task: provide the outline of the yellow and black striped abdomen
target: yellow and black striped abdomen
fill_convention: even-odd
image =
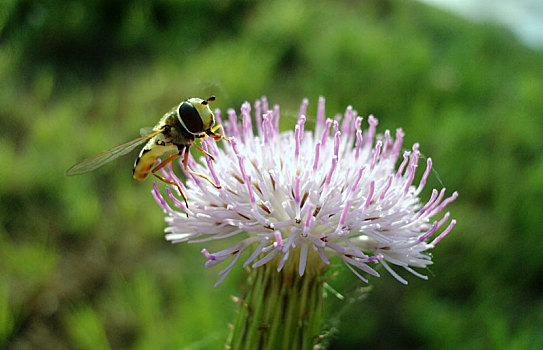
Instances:
[[[148,176],[150,171],[156,164],[156,160],[164,154],[167,153],[171,153],[173,154],[179,152],[178,147],[173,144],[169,143],[160,142],[157,137],[153,137],[143,148],[135,162],[133,172],[133,178],[140,181],[144,180]]]

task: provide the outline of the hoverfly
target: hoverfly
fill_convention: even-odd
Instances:
[[[213,156],[204,150],[193,141],[197,138],[212,137],[216,141],[222,139],[229,141],[225,136],[222,125],[215,125],[215,118],[208,104],[216,99],[214,95],[204,100],[199,98],[190,98],[185,100],[165,114],[153,128],[143,128],[141,132],[142,136],[95,155],[74,165],[66,171],[66,175],[74,175],[83,174],[94,170],[108,162],[128,153],[143,142],[148,141],[141,151],[135,162],[133,170],[133,178],[140,181],[144,180],[151,173],[163,182],[177,186],[188,208],[187,198],[180,186],[175,182],[161,176],[156,172],[179,156],[184,155],[183,163],[185,170],[194,175],[203,178],[217,188],[221,188],[204,175],[193,172],[186,166],[189,153],[189,148],[193,145],[200,151],[214,160]],[[167,153],[171,155],[152,170],[158,158]],[[220,135],[214,132],[220,128]]]

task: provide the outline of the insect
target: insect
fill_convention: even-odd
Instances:
[[[177,186],[188,208],[187,198],[178,183],[167,179],[156,173],[163,167],[183,154],[184,169],[194,175],[202,178],[211,183],[214,187],[219,188],[214,182],[205,176],[192,171],[186,166],[190,147],[194,145],[197,149],[214,160],[213,156],[194,143],[195,139],[200,139],[210,135],[216,141],[222,139],[229,141],[225,136],[222,125],[215,125],[215,118],[208,104],[216,99],[214,95],[204,100],[199,98],[189,98],[167,112],[153,128],[143,128],[141,132],[142,136],[95,155],[76,164],[66,171],[66,175],[74,175],[83,174],[94,170],[108,162],[126,154],[139,145],[147,141],[135,162],[133,170],[133,178],[140,181],[144,180],[151,173],[163,182]],[[157,159],[168,152],[169,157],[156,166]],[[220,135],[214,132],[220,128]]]

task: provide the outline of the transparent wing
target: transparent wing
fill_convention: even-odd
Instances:
[[[108,162],[113,160],[130,152],[136,147],[151,138],[161,133],[164,129],[160,129],[139,137],[135,139],[117,146],[86,159],[81,162],[74,165],[66,171],[66,175],[76,175],[86,173],[92,171]]]
[[[146,136],[154,132],[153,127],[144,127],[140,129],[140,136]]]

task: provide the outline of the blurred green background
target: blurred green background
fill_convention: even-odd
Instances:
[[[139,184],[130,178],[136,152],[83,176],[65,178],[64,171],[77,161],[137,136],[141,127],[153,125],[163,113],[186,97],[216,95],[214,106],[224,110],[266,95],[272,103],[280,103],[285,128],[292,126],[301,98],[310,99],[309,114],[314,115],[319,94],[327,98],[327,116],[342,112],[349,103],[364,116],[371,113],[380,119],[379,131],[402,127],[406,133],[406,148],[419,141],[424,154],[433,158],[436,171],[422,196],[428,198],[431,188],[444,186],[461,194],[449,209],[459,222],[451,234],[437,246],[429,282],[410,276],[406,287],[387,275],[371,279],[371,293],[360,289],[366,286],[340,265],[330,284],[347,298],[342,302],[331,296],[326,300],[329,349],[459,349],[514,349],[543,348],[543,251],[542,238],[543,162],[543,53],[524,48],[507,30],[488,24],[476,24],[416,2],[402,1],[278,1],[274,2],[133,0],[55,1],[12,1],[0,2],[0,347],[19,349],[222,349],[236,306],[229,297],[243,293],[245,272],[239,267],[221,286],[213,288],[219,269],[205,270],[199,245],[172,245],[163,239],[164,215],[150,194],[152,179]]]

